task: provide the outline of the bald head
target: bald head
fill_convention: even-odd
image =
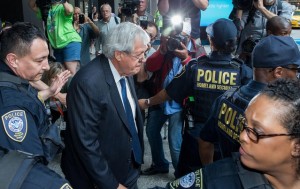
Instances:
[[[285,36],[289,36],[292,30],[292,26],[290,21],[287,19],[283,17],[279,16],[275,16],[273,17],[267,21],[266,28],[268,36],[269,35]]]

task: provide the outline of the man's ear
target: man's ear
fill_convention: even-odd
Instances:
[[[115,51],[114,54],[117,61],[121,61],[122,52],[120,51]]]
[[[300,155],[300,140],[298,139],[294,139],[292,142],[293,147],[292,150],[292,156],[294,157],[298,157],[299,159]]]
[[[18,62],[16,54],[10,53],[6,55],[6,59],[7,63],[10,67],[16,68],[18,66],[17,62]]]
[[[282,67],[276,67],[274,71],[273,70],[273,74],[274,78],[279,79],[277,78],[282,78],[283,76],[283,71],[284,71]]]

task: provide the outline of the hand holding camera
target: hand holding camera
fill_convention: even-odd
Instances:
[[[189,53],[186,46],[181,42],[180,43],[181,47],[176,49],[173,51],[174,55],[182,60],[182,61],[188,58],[189,57]]]
[[[80,14],[79,17],[79,24],[81,24],[85,23],[85,15],[84,14]]]

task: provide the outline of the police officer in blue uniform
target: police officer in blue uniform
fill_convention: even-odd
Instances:
[[[255,48],[252,54],[254,71],[253,80],[245,86],[232,88],[219,97],[214,104],[211,114],[207,122],[206,122],[200,135],[199,150],[202,164],[207,164],[212,162],[217,157],[213,158],[214,150],[214,144],[219,144],[221,154],[221,158],[230,157],[232,152],[237,152],[240,146],[239,135],[242,129],[242,125],[238,125],[238,118],[244,116],[244,111],[251,99],[269,83],[279,78],[297,79],[297,69],[300,65],[300,53],[294,40],[290,37],[271,35],[261,40]]]
[[[233,22],[227,19],[219,19],[214,23],[207,27],[207,31],[211,45],[212,53],[207,57],[205,56],[191,61],[183,68],[182,72],[175,77],[165,90],[163,90],[155,96],[145,100],[145,107],[161,103],[163,100],[172,99],[181,104],[185,98],[189,96],[193,96],[195,101],[191,108],[191,115],[194,120],[194,125],[190,127],[186,126],[185,127],[178,166],[178,175],[174,175],[177,177],[184,175],[202,166],[201,164],[198,152],[198,138],[203,125],[209,116],[210,109],[215,99],[229,89],[233,87],[241,85],[241,83],[249,81],[252,76],[252,72],[250,68],[245,66],[241,61],[233,59],[231,53],[236,49],[236,42],[237,30]],[[140,104],[144,104],[141,100]]]
[[[241,153],[233,153],[231,157],[220,160],[208,165],[203,168],[188,174],[181,178],[167,184],[166,189],[262,189],[295,188],[300,188],[299,174],[299,169],[300,165],[299,161],[300,155],[299,147],[300,131],[300,100],[300,84],[299,80],[288,80],[278,79],[267,87],[251,100],[245,112],[245,117],[241,118],[240,122],[244,129],[241,133],[239,137],[241,144],[239,151]]]
[[[29,23],[16,23],[11,28],[6,30],[1,34],[0,53],[0,113],[1,117],[0,130],[0,146],[10,150],[18,150],[39,158],[34,167],[30,170],[21,187],[25,189],[40,188],[47,188],[51,189],[62,188],[70,188],[68,182],[57,174],[46,167],[46,165],[57,153],[62,145],[56,125],[50,125],[49,116],[42,100],[35,89],[28,83],[31,81],[36,81],[40,80],[44,71],[49,70],[48,59],[49,54],[47,40],[42,32],[36,27]],[[15,170],[15,173],[24,172],[22,163],[20,169]],[[15,160],[8,163],[11,168],[15,167]],[[3,170],[8,172],[10,170]]]

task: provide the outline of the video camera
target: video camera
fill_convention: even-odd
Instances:
[[[242,44],[242,51],[246,53],[252,53],[253,50],[256,45],[260,40],[260,38],[258,38],[250,36],[250,37],[247,38]]]
[[[140,0],[124,0],[124,2],[123,2],[121,10],[122,14],[124,14],[126,16],[130,16],[136,12],[137,7],[140,3]]]

